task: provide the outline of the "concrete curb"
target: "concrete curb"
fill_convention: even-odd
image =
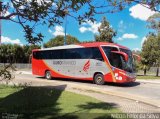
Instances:
[[[72,88],[73,88],[89,91],[98,92],[104,94],[115,96],[131,100],[135,101],[140,103],[140,102],[145,104],[160,108],[160,102],[159,104],[158,100],[149,99],[139,96],[138,96],[131,94],[124,93],[117,91],[101,91],[103,90],[95,87],[94,86],[94,90],[93,88],[89,88],[85,86],[80,86],[82,87],[76,86],[77,87],[72,86]]]
[[[138,79],[135,81],[139,82],[146,83],[159,84],[160,84],[160,79],[148,80],[142,79]]]

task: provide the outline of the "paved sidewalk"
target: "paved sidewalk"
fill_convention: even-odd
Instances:
[[[147,105],[141,102],[135,100],[131,100],[117,96],[110,95],[96,92],[90,90],[90,91],[83,90],[79,89],[69,89],[71,90],[67,90],[69,91],[84,95],[86,95],[97,99],[110,104],[115,104],[115,107],[119,108],[122,112],[129,113],[160,113],[160,108],[151,106],[152,105]]]

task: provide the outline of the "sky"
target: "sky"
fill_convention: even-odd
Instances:
[[[125,46],[131,49],[132,50],[141,50],[143,42],[146,40],[146,36],[151,30],[146,27],[147,25],[147,20],[150,16],[154,14],[155,12],[139,4],[135,4],[133,5],[128,7],[122,11],[121,12],[104,14],[98,15],[95,16],[96,20],[97,21],[93,23],[89,21],[81,25],[80,26],[76,20],[68,16],[67,19],[67,34],[71,35],[78,38],[79,41],[93,41],[94,39],[94,35],[99,33],[98,32],[98,28],[101,24],[102,17],[105,16],[110,23],[111,27],[116,31],[117,31],[117,36],[112,40],[117,43],[121,45]],[[19,25],[10,21],[3,20],[2,23],[2,43],[8,43],[24,45],[28,43],[26,41],[25,39],[22,27]],[[38,31],[41,31],[45,36],[43,40],[43,43],[45,43],[58,35],[64,35],[64,32],[65,22],[60,26],[61,25],[56,25],[53,27],[49,28],[45,26],[41,26],[41,25],[37,27]]]

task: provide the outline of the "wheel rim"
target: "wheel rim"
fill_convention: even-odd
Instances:
[[[101,77],[97,77],[97,83],[100,84],[103,80],[103,78]]]
[[[50,72],[47,72],[46,74],[46,78],[49,79],[50,79],[51,75],[50,76]]]

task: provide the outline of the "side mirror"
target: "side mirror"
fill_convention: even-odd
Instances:
[[[110,52],[118,54],[122,56],[127,63],[128,60],[128,55],[126,53],[119,51],[112,51]]]
[[[139,63],[141,61],[141,57],[139,55],[135,54],[133,54],[134,58],[137,60],[138,60]]]

